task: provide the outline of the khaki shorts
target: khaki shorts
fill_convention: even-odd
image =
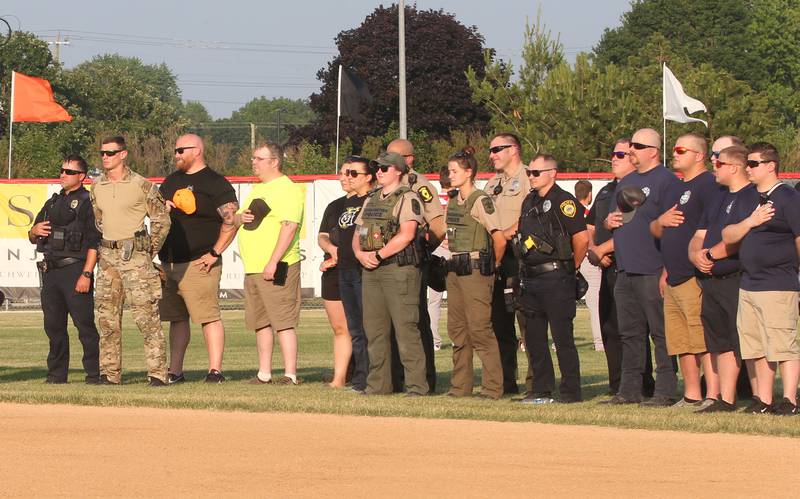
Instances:
[[[219,290],[222,266],[221,259],[216,263],[207,274],[192,262],[182,263],[167,263],[163,265],[168,281],[163,285],[162,298],[159,303],[159,310],[161,321],[185,321],[191,319],[194,324],[204,324],[220,320],[219,297]]]
[[[701,317],[702,292],[695,277],[677,286],[666,286],[664,294],[664,318],[666,342],[669,355],[692,354],[702,353],[707,351]]]
[[[800,359],[800,347],[797,340],[798,300],[798,292],[790,291],[747,291],[740,288],[739,295],[737,325],[741,349],[742,359],[757,359],[765,356],[768,362],[776,362]]]
[[[279,331],[296,328],[299,321],[301,296],[300,295],[300,262],[289,265],[285,286],[277,286],[271,281],[264,280],[261,274],[246,274],[244,284],[245,306],[245,321],[247,329],[259,330],[269,326],[275,331]]]

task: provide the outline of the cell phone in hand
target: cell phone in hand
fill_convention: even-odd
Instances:
[[[279,261],[277,265],[273,280],[273,284],[279,286],[285,286],[288,274],[288,263],[283,261]]]

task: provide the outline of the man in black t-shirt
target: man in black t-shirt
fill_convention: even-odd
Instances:
[[[687,248],[699,224],[705,209],[723,194],[714,177],[705,167],[707,143],[704,137],[692,133],[679,136],[673,149],[673,168],[683,174],[683,181],[672,185],[666,196],[660,199],[659,208],[662,214],[650,224],[651,233],[660,240],[660,247],[664,262],[664,273],[666,283],[663,289],[666,344],[669,355],[677,355],[684,380],[684,398],[676,403],[675,407],[693,407],[701,410],[713,404],[719,396],[719,379],[711,364],[711,357],[707,350],[701,316],[702,291],[695,275],[695,269],[689,258]],[[700,369],[702,364],[707,390],[705,400],[701,394]]]
[[[641,402],[642,376],[646,365],[644,355],[648,335],[652,338],[655,350],[657,376],[653,396],[642,404],[646,406],[664,406],[673,404],[678,382],[672,362],[667,352],[664,330],[663,300],[660,290],[660,279],[664,265],[658,242],[650,232],[649,223],[660,215],[659,202],[679,180],[660,163],[661,136],[654,129],[640,129],[634,134],[629,151],[637,171],[626,176],[618,183],[609,214],[604,223],[612,231],[618,271],[615,293],[620,333],[623,348],[622,373],[619,393],[610,401],[615,405]],[[631,187],[645,195],[639,207],[623,216],[617,204],[619,194]]]
[[[722,233],[722,239],[727,244],[740,244],[739,255],[743,272],[740,284],[737,321],[742,359],[746,362],[748,371],[756,377],[758,399],[747,410],[755,414],[772,413],[783,415],[798,414],[796,398],[800,377],[800,348],[796,336],[800,284],[798,280],[798,249],[800,245],[800,193],[778,180],[779,158],[777,149],[769,143],[757,143],[750,147],[747,163],[748,178],[757,188],[742,193],[732,208]],[[783,389],[783,398],[780,403],[773,404],[773,387],[776,370],[780,366]]]
[[[224,347],[224,331],[219,308],[219,288],[222,264],[221,254],[234,239],[236,232],[234,218],[238,205],[234,189],[227,179],[207,166],[205,162],[203,141],[198,136],[189,134],[178,138],[175,149],[175,162],[177,170],[165,178],[160,190],[170,209],[171,229],[158,256],[164,267],[166,280],[159,306],[161,321],[170,321],[170,354],[169,383],[184,382],[183,361],[190,338],[189,318],[196,324],[201,324],[209,357],[209,369],[205,382],[221,384],[225,379],[221,372]]]

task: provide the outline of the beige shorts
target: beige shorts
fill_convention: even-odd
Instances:
[[[300,289],[300,262],[289,265],[285,286],[277,286],[271,281],[264,280],[261,274],[246,274],[244,284],[245,306],[245,321],[247,329],[259,330],[269,326],[275,331],[290,329],[295,329],[299,321],[301,296]]]
[[[204,324],[220,320],[219,297],[219,291],[222,263],[219,259],[207,274],[192,262],[182,263],[167,263],[163,265],[168,281],[163,285],[162,298],[159,303],[159,310],[161,321],[185,321],[191,319],[194,324]]]
[[[741,349],[742,359],[754,359],[765,357],[767,361],[776,362],[800,359],[800,347],[797,340],[798,292],[790,291],[747,291],[740,288],[738,306],[737,325]]]
[[[701,318],[702,291],[694,277],[676,286],[666,286],[664,294],[664,322],[667,348],[669,355],[692,354],[702,353],[707,350]]]

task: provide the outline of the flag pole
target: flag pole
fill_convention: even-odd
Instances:
[[[16,72],[12,71],[10,102],[9,130],[9,140],[8,163],[8,179],[12,178],[11,177],[12,153],[12,135],[13,127],[14,105],[15,77]]]
[[[663,129],[662,142],[663,140],[662,153],[663,163],[666,167],[666,144],[667,142],[666,131],[666,67],[665,62],[662,62],[662,111]]]
[[[341,114],[341,95],[342,73],[342,64],[339,65],[338,76],[337,103],[337,109],[336,132],[336,152],[334,168],[334,174],[338,173],[339,149],[340,118]]]

